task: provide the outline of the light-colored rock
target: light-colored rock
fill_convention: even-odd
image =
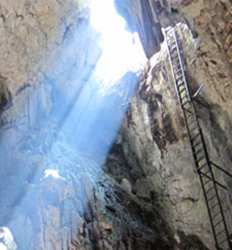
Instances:
[[[137,164],[131,168],[141,168],[146,177],[153,176],[145,181],[149,183],[145,185],[144,177],[135,176],[131,170],[131,179],[137,178],[136,184],[137,196],[141,198],[145,198],[146,190],[154,194],[159,203],[164,209],[164,213],[171,227],[188,235],[197,235],[210,249],[214,248],[207,211],[200,184],[195,168],[183,118],[175,91],[167,50],[165,42],[161,47],[161,51],[153,56],[150,61],[150,67],[144,81],[140,86],[137,95],[133,100],[127,118],[126,126],[122,127],[121,135],[123,135],[122,142],[128,146],[125,155],[128,163],[130,157],[137,157]],[[232,89],[228,82],[231,78],[230,65],[216,45],[217,41],[207,42],[204,37],[200,41],[194,38],[188,26],[184,24],[177,24],[176,28],[183,47],[184,56],[187,63],[186,69],[189,80],[191,92],[194,93],[200,85],[205,85],[196,102],[197,110],[199,114],[201,125],[206,137],[211,159],[222,164],[224,168],[230,170],[231,161],[230,154],[225,148],[231,148],[231,126],[231,100],[228,93]],[[227,179],[219,173],[215,173],[218,179],[226,184]],[[229,206],[231,202],[228,195],[224,200],[225,207]],[[231,213],[226,207],[228,222],[230,228]],[[203,57],[198,53],[204,48],[206,52]],[[210,61],[211,63],[202,64],[202,60]]]
[[[1,227],[0,230],[0,241],[1,241],[0,245],[0,249],[3,250],[17,250],[17,247],[13,237],[12,233],[9,228],[5,227]]]

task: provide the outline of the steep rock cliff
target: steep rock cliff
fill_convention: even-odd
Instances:
[[[133,192],[141,199],[151,202],[154,193],[166,214],[167,221],[181,242],[181,235],[194,235],[201,239],[208,248],[213,250],[214,244],[206,208],[197,174],[195,168],[183,118],[172,77],[166,46],[165,42],[158,53],[151,58],[144,81],[140,85],[137,96],[133,99],[119,137],[125,163],[114,163],[113,167],[109,164],[108,171],[122,183],[125,176],[119,171],[121,165],[126,165],[126,178],[131,183]],[[226,169],[231,172],[231,88],[230,39],[231,1],[169,1],[169,3],[163,1],[164,5],[160,10],[159,19],[162,26],[176,25],[183,48],[183,56],[186,62],[186,71],[192,94],[196,93],[200,86],[204,87],[195,100],[195,104],[206,139],[211,159]],[[224,202],[228,225],[231,226],[231,197],[223,192],[222,197]],[[231,179],[216,171],[217,178],[231,189]],[[112,155],[117,154],[113,148]]]
[[[46,120],[61,106],[53,96],[65,94],[67,103],[73,98],[72,87],[75,83],[72,77],[76,72],[82,72],[78,79],[80,84],[84,84],[101,51],[96,42],[98,36],[89,25],[88,9],[77,1],[35,1],[2,1],[0,5],[0,41],[1,48],[0,73],[1,141],[3,146],[1,152],[1,194],[3,205],[0,210],[1,226],[9,225],[18,249],[67,249],[69,244],[74,249],[214,249],[209,221],[198,178],[196,174],[182,115],[175,92],[165,42],[160,46],[162,41],[161,26],[175,25],[182,42],[187,66],[188,77],[193,93],[203,84],[203,90],[196,100],[196,105],[212,159],[230,171],[231,163],[231,47],[231,1],[201,0],[191,1],[126,1],[118,7],[121,14],[127,18],[129,30],[139,32],[147,56],[151,58],[137,92],[132,101],[116,142],[113,146],[105,166],[104,172],[94,172],[96,163],[87,156],[73,152],[66,143],[65,138],[59,137],[58,146],[47,157],[47,152],[57,128],[52,120],[44,129],[29,130],[42,118]],[[71,49],[75,56],[58,63],[57,71],[51,73],[52,69],[51,65],[68,44],[75,31],[76,50]],[[23,209],[13,213],[19,192],[23,188],[28,190]],[[231,188],[232,182],[217,174],[218,178]],[[64,67],[67,61],[71,59],[73,68]],[[8,249],[15,250],[15,242],[10,243]],[[53,168],[61,173],[49,171]],[[82,50],[88,44],[88,49]],[[20,230],[24,224],[24,231]]]

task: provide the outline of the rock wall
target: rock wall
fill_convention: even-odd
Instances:
[[[27,0],[13,1],[2,0],[0,4],[0,105],[1,130],[0,173],[2,179],[0,185],[1,208],[0,213],[0,245],[12,250],[17,246],[19,250],[38,249],[67,249],[70,244],[71,249],[139,249],[214,249],[209,221],[198,178],[195,170],[183,119],[174,88],[165,42],[161,45],[163,38],[160,28],[175,24],[183,45],[187,73],[193,94],[202,83],[204,88],[196,100],[197,111],[209,146],[210,155],[215,162],[231,171],[231,127],[232,121],[231,104],[231,2],[227,0],[145,1],[141,0],[117,2],[119,11],[128,21],[128,29],[139,32],[146,54],[150,59],[136,94],[132,101],[116,141],[110,152],[103,172],[96,172],[96,163],[87,156],[72,151],[66,143],[64,136],[59,138],[57,147],[47,154],[53,135],[57,129],[56,124],[48,119],[51,114],[60,113],[59,119],[63,118],[62,107],[66,107],[73,97],[72,87],[77,85],[73,78],[78,71],[78,83],[82,86],[86,81],[87,76],[93,69],[101,51],[97,43],[99,35],[90,27],[88,9],[83,1],[31,1]],[[27,195],[22,201],[24,206],[15,213],[21,190],[28,190]],[[217,173],[217,178],[232,189],[232,181]],[[70,55],[64,56],[62,63],[58,60],[64,48],[69,48]],[[54,96],[62,96],[64,101],[61,105]],[[40,129],[40,121],[51,121]],[[67,61],[71,62],[71,67],[65,67]],[[226,204],[232,203],[229,196]],[[9,239],[6,233],[10,228]],[[75,41],[75,47],[70,41]],[[24,224],[24,231],[20,230]]]
[[[182,115],[175,91],[165,43],[161,47],[160,52],[156,53],[151,59],[143,81],[140,85],[137,95],[133,100],[119,136],[125,163],[115,163],[112,168],[109,163],[108,170],[110,174],[117,177],[118,181],[124,183],[124,177],[130,182],[134,193],[140,199],[151,203],[153,196],[157,199],[162,211],[178,242],[181,242],[183,234],[188,236],[192,235],[203,242],[209,249],[215,249],[205,204],[197,174],[196,174],[190,147]],[[231,172],[231,88],[230,36],[231,6],[231,1],[206,1],[163,1],[158,15],[161,26],[166,27],[170,25],[176,25],[183,48],[183,54],[186,64],[186,69],[192,95],[203,85],[203,89],[195,101],[197,111],[206,139],[211,159],[226,169]],[[222,196],[225,206],[228,226],[231,227],[231,197],[223,192]],[[217,178],[231,189],[231,179],[224,176],[216,171]],[[126,166],[126,176],[119,170],[122,165]],[[113,148],[112,155],[117,154]]]
[[[14,93],[21,87],[30,81],[33,81],[33,77],[37,78],[38,72],[42,66],[38,63],[39,61],[45,63],[43,59],[47,59],[51,54],[52,50],[47,48],[52,48],[54,44],[61,45],[68,27],[74,22],[75,15],[72,13],[78,10],[77,2],[73,1],[65,1],[65,3],[61,3],[58,1],[42,1],[38,2],[28,1],[3,1],[1,1],[0,10],[0,27],[1,39],[0,43],[1,57],[1,76],[5,78],[10,91]]]
[[[40,118],[42,112],[45,116],[57,109],[58,100],[64,90],[71,89],[73,85],[73,76],[80,72],[76,81],[75,86],[85,85],[86,77],[92,69],[102,51],[98,45],[98,34],[93,29],[90,23],[89,14],[88,2],[79,1],[73,0],[62,2],[56,0],[35,2],[33,1],[21,0],[16,3],[13,1],[2,1],[0,5],[0,32],[1,36],[0,45],[1,56],[0,65],[0,82],[5,86],[2,95],[4,95],[7,103],[12,101],[16,104],[12,108],[6,115],[1,116],[2,123],[7,124],[16,119],[22,119],[28,117],[24,122],[30,127],[34,126]],[[67,94],[66,99],[72,99],[75,91],[71,91]],[[82,49],[84,43],[86,47],[86,51]],[[88,51],[92,51],[91,55]]]
[[[163,36],[161,30],[161,26],[159,22],[159,10],[161,7],[159,1],[155,1],[129,0],[124,1],[116,0],[115,3],[117,7],[119,12],[127,21],[128,25],[128,29],[132,32],[138,32],[146,54],[149,59],[153,54],[159,50],[161,41],[163,41]]]

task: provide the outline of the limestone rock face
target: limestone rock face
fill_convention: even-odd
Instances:
[[[52,48],[54,44],[61,45],[65,34],[65,30],[74,22],[73,15],[69,15],[79,9],[76,1],[66,1],[62,3],[58,1],[41,1],[37,2],[24,0],[16,1],[8,1],[2,0],[0,6],[0,27],[1,39],[0,37],[1,62],[0,66],[1,76],[5,78],[10,91],[14,92],[22,86],[32,80],[41,65],[38,65],[38,61],[43,60],[47,55],[46,53],[48,48]]]
[[[0,245],[0,249],[1,249],[5,250],[3,249],[16,250],[17,248],[17,247],[15,243],[14,239],[10,230],[8,229],[10,228],[5,227],[1,227],[0,230],[0,238],[1,242]]]
[[[159,1],[155,1],[147,0],[149,1],[137,0],[128,0],[124,1],[116,0],[115,3],[117,7],[119,12],[126,20],[128,24],[128,29],[132,32],[138,32],[146,54],[149,58],[156,52],[159,50],[160,44],[163,39],[163,36],[161,30],[161,26],[160,26],[158,13],[161,6]]]
[[[193,235],[200,241],[204,242],[202,246],[208,244],[209,249],[213,249],[213,243],[211,240],[210,227],[198,177],[195,171],[189,143],[186,132],[184,123],[175,93],[175,88],[172,81],[172,76],[165,44],[161,45],[161,51],[151,58],[148,72],[145,76],[144,82],[140,86],[137,95],[133,100],[120,134],[121,141],[121,152],[124,156],[123,161],[118,164],[114,163],[118,170],[122,164],[126,165],[126,176],[131,182],[133,193],[142,201],[146,201],[160,207],[160,212],[165,219],[167,223],[179,239],[179,245],[183,244],[181,236],[183,234],[189,237]],[[181,29],[182,34],[188,38],[186,41],[189,51],[193,50],[195,45],[190,32],[184,25]],[[113,176],[116,175],[120,181],[123,175],[123,171],[119,176],[115,170],[115,166],[111,168],[111,162],[109,162],[109,171]],[[113,147],[112,153],[113,155],[118,153]]]
[[[151,203],[151,198],[155,193],[170,225],[175,229],[179,238],[183,231],[185,235],[194,235],[210,248],[214,248],[208,217],[197,175],[194,169],[193,161],[182,115],[176,95],[165,45],[163,45],[160,52],[153,56],[146,72],[144,81],[140,86],[139,90],[130,107],[119,137],[121,142],[121,152],[113,148],[112,155],[124,154],[123,158],[118,156],[118,164],[114,161],[110,163],[108,171],[120,181],[125,177],[130,180],[133,192],[141,199],[148,199]],[[197,110],[206,139],[211,159],[226,169],[231,172],[231,89],[231,74],[230,43],[231,1],[173,1],[153,1],[159,2],[160,6],[158,18],[162,26],[176,25],[183,46],[187,75],[192,94],[194,94],[202,84],[203,89],[195,101]],[[228,195],[222,194],[229,228],[231,224],[231,210],[227,207],[231,206],[231,199]],[[216,172],[217,178],[231,189],[231,180]],[[126,176],[119,170],[125,165]],[[181,25],[177,23],[185,23],[189,26]],[[116,155],[109,158],[116,159]]]
[[[173,228],[179,242],[181,242],[181,235],[193,235],[210,249],[215,249],[207,213],[198,177],[196,173],[183,119],[176,95],[166,48],[164,43],[160,52],[151,58],[143,81],[140,85],[137,95],[133,100],[119,136],[121,143],[121,151],[113,148],[112,155],[118,155],[120,151],[124,156],[118,159],[119,163],[108,164],[108,171],[120,181],[125,177],[131,182],[133,191],[139,199],[151,202],[152,196],[156,198],[169,224]],[[204,88],[195,100],[198,115],[205,135],[210,156],[214,162],[231,172],[231,89],[231,67],[229,53],[229,34],[231,1],[170,1],[166,2],[159,16],[162,26],[176,25],[183,48],[183,54],[186,64],[186,70],[192,94],[196,92],[202,84]],[[230,230],[231,222],[231,197],[227,194],[222,193],[222,197]],[[216,171],[217,178],[231,190],[231,180]],[[126,175],[119,171],[123,164]],[[113,160],[117,156],[111,156]]]
[[[22,0],[18,1],[1,1],[0,6],[0,49],[1,53],[0,68],[0,85],[5,87],[0,89],[1,93],[1,106],[8,106],[12,102],[17,104],[13,106],[9,112],[1,116],[2,123],[7,124],[16,119],[22,119],[29,116],[31,120],[23,121],[33,127],[41,113],[48,114],[57,109],[57,96],[61,95],[62,89],[71,89],[73,82],[73,76],[80,72],[76,80],[75,85],[83,85],[89,73],[95,64],[101,51],[98,45],[98,34],[93,29],[90,23],[89,14],[88,1],[84,2],[76,0],[69,0],[64,2],[55,0],[34,2],[35,1]],[[66,99],[73,98],[74,91],[70,91],[67,95]],[[81,49],[85,46],[86,50]]]

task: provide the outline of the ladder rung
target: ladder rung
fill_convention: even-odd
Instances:
[[[187,109],[189,108],[185,109],[186,113],[185,113],[187,121],[187,123],[191,123],[191,119],[194,119],[194,115],[195,114],[191,113],[191,109]]]
[[[180,85],[179,82],[181,82],[185,87],[184,82],[183,74],[179,75],[175,75],[175,78],[178,83],[176,84]]]
[[[188,100],[188,97],[185,93],[182,97],[180,94],[181,101],[183,102]]]
[[[193,141],[194,140],[191,140],[192,144],[192,148],[196,148],[195,149],[199,147],[202,147],[202,143],[200,139],[200,137],[195,137],[197,138]]]
[[[177,56],[178,58],[178,54],[176,50],[175,52],[173,52],[172,51],[171,56],[176,57]]]
[[[218,202],[216,203],[212,206],[209,208],[213,210],[215,207],[219,206]]]
[[[174,71],[179,70],[181,69],[181,65],[178,61],[177,63],[173,65],[173,69]]]
[[[186,108],[190,108],[188,109],[192,108],[192,106],[191,102],[187,102],[184,106]],[[183,105],[182,103],[182,107],[183,109]]]
[[[206,184],[204,184],[205,192],[208,196],[209,194],[213,189],[214,191],[214,188],[210,185],[213,183],[209,182]],[[210,187],[205,187],[208,186]]]
[[[215,199],[216,195],[213,196],[209,198],[207,198],[207,201],[210,202],[210,201]]]
[[[182,70],[174,69],[174,71],[176,78],[183,77],[184,74],[183,74]]]
[[[194,154],[195,157],[198,165],[199,166],[203,164],[206,164],[207,163],[207,159],[206,159],[205,155],[196,155]],[[205,168],[202,168],[202,170],[205,170]],[[210,173],[208,170],[207,173]],[[205,173],[204,171],[203,173]]]
[[[178,72],[175,73],[176,79],[181,78],[183,78],[183,75],[181,71],[180,72],[176,73]]]
[[[191,132],[191,137],[193,138],[197,138],[198,136],[197,137],[198,133],[198,129],[199,128],[193,127],[189,129],[190,134]]]
[[[184,89],[179,90],[178,88],[179,94],[179,96],[183,98],[184,97],[188,97],[187,91]]]
[[[171,62],[172,66],[173,76],[174,74],[176,88],[180,103],[183,110],[188,129],[188,134],[190,138],[191,145],[197,170],[202,182],[202,187],[205,193],[206,197],[206,202],[208,203],[209,215],[212,215],[212,221],[214,232],[214,237],[218,248],[224,249],[228,250],[224,243],[227,240],[229,245],[229,239],[224,239],[227,235],[226,226],[227,225],[223,226],[224,221],[222,208],[221,205],[221,199],[217,193],[217,187],[221,187],[226,188],[224,185],[219,183],[215,178],[212,171],[204,146],[204,139],[199,126],[197,117],[195,111],[191,96],[189,96],[188,83],[185,78],[185,70],[182,66],[182,57],[181,53],[183,52],[179,50],[178,39],[176,35],[175,29],[171,28],[166,32],[167,46],[169,50],[169,58]]]
[[[179,63],[179,59],[177,54],[171,54],[171,56],[172,64],[176,64]]]
[[[168,45],[168,48],[171,56],[171,54],[172,54],[174,49],[176,48],[176,44],[172,42]]]
[[[181,82],[177,84],[177,88],[179,92],[180,95],[182,92],[188,93],[187,92],[187,91],[184,85],[184,82],[183,81],[179,81]]]
[[[169,37],[168,41],[169,39],[169,45],[173,45],[174,46],[175,45],[176,47],[176,43],[174,38],[172,36],[171,38]]]
[[[211,182],[213,181],[211,179],[207,179],[207,181],[203,184],[206,185]]]
[[[189,125],[194,125],[195,127],[199,128],[198,125],[195,115],[194,115],[191,117],[191,120],[189,119]],[[194,110],[193,111],[194,112]],[[194,114],[194,113],[193,114]]]
[[[192,147],[196,150],[198,148],[202,148],[202,144],[201,143],[197,143],[199,144],[195,144],[197,145]],[[200,167],[204,168],[203,167],[202,164],[199,164],[199,168],[202,168]],[[205,164],[204,162],[203,166]]]
[[[205,184],[205,183],[204,181],[204,186],[206,191],[207,186],[210,186],[211,187],[212,182],[209,182]]]
[[[228,241],[227,237],[225,238],[220,241],[219,242],[220,245],[227,241]],[[229,250],[230,250],[230,249],[229,248]]]
[[[186,115],[187,121],[188,123],[192,123],[195,122],[195,118],[193,112],[192,114],[190,110]],[[188,108],[188,110],[189,110],[189,109]]]
[[[174,73],[178,75],[180,72],[181,74],[182,75],[183,75],[182,70],[181,68],[177,68],[177,69],[178,70],[174,69]]]
[[[191,102],[189,100],[183,103],[181,104],[184,106],[189,103]]]
[[[214,190],[214,187],[213,186],[206,191],[207,195],[211,190]]]
[[[198,159],[196,160],[199,162],[205,159],[206,159],[205,155],[202,156]]]
[[[188,94],[187,91],[184,92],[180,94],[184,99],[185,96],[186,100],[186,101],[190,99]]]
[[[178,56],[175,55],[175,56],[171,58],[172,64],[172,65],[176,65],[179,64],[179,60]]]
[[[216,206],[214,203],[214,206],[211,206],[210,209],[215,212],[216,210],[217,212],[218,208],[220,209],[219,203],[218,201]]]
[[[185,91],[186,89],[184,83],[184,81],[183,81],[180,79],[175,81],[178,82],[176,84],[179,91],[180,87],[184,87]],[[179,82],[181,83],[178,83]]]
[[[177,50],[175,53],[175,51],[171,52],[170,50],[170,55],[172,60],[176,60],[174,59],[178,58]],[[174,47],[174,44],[173,45]]]
[[[224,220],[222,220],[218,221],[215,225],[214,223],[214,227],[216,227],[225,222],[222,221]]]
[[[203,173],[202,171],[198,170],[198,173],[203,175],[205,177],[209,179],[217,185],[224,189],[225,190],[229,191],[228,190],[228,188],[227,187],[216,180],[214,179],[213,181],[211,177],[207,175],[207,173]],[[209,173],[211,172],[207,172]],[[206,186],[206,183],[205,184]]]
[[[171,56],[174,55],[174,57],[177,53],[177,48],[175,47],[173,47],[168,50],[170,50],[170,54]],[[174,45],[173,44],[173,46],[174,46]]]
[[[174,45],[177,49],[176,41],[175,43],[175,38],[173,37],[169,37],[169,39],[170,43],[169,41],[170,45],[172,45],[174,48]]]
[[[218,227],[219,226],[224,224],[223,220],[219,220],[216,224],[213,224],[214,228]]]
[[[216,215],[217,216],[221,214],[220,208],[219,206],[219,210],[214,211],[216,210],[212,211],[211,212],[213,216],[214,216],[214,219],[216,219]],[[215,212],[217,214],[213,215]]]
[[[203,171],[198,171],[199,173],[200,174],[206,178],[212,181],[213,181],[212,178],[205,173],[201,172]]]
[[[175,74],[179,74],[183,75],[184,71],[183,73],[181,66],[180,61],[176,61],[175,65],[173,65],[173,69]]]
[[[193,112],[195,111],[190,107],[189,111],[190,109],[191,111],[189,112],[193,115],[189,116],[189,123],[194,123],[192,122],[196,123],[196,119]],[[192,120],[192,121],[191,122],[191,120]]]
[[[176,85],[177,85],[179,91],[181,88],[181,87],[186,90],[184,83],[184,81],[179,80]]]
[[[199,139],[201,138],[196,135],[197,136],[193,139],[195,140],[191,139],[193,149],[194,148],[196,148],[200,146],[202,147],[202,141]]]
[[[198,130],[198,128],[194,127],[196,128],[192,127],[190,128],[189,129],[190,135],[192,138],[196,138],[194,137],[197,136]],[[193,148],[195,148],[194,145]]]
[[[184,110],[188,112],[188,113],[192,115],[193,114],[189,109],[185,108],[183,108]]]
[[[223,214],[222,213],[220,209],[220,208],[219,206],[219,211],[216,212],[216,214],[214,214],[214,218],[215,220],[216,216]]]
[[[174,39],[169,37],[167,40],[169,44],[170,48],[172,44],[174,46],[175,45],[176,46],[175,40]]]
[[[201,166],[197,169],[200,170],[204,169],[204,167],[208,166],[207,162],[205,163]]]
[[[190,133],[193,134],[194,133],[196,136],[196,133],[193,132],[196,132],[198,131],[198,127],[191,127],[193,128],[189,128]]]
[[[186,89],[185,88],[179,89],[181,88],[178,88],[179,92],[179,94],[183,94],[181,93],[186,92]]]
[[[209,178],[211,177],[207,174],[211,174],[210,173],[209,171],[205,172],[201,172],[203,175],[208,175],[209,176]],[[207,185],[208,185],[209,182],[204,182],[205,187]],[[208,178],[207,176],[206,178]]]
[[[174,39],[173,36],[172,32],[171,34],[172,30],[168,30],[167,32],[166,30],[166,40],[168,41],[172,39]]]
[[[194,126],[198,128],[199,129],[195,116],[192,116],[190,120],[189,118],[189,127]]]
[[[186,87],[185,89],[184,81],[179,80],[176,85],[178,89],[178,91],[183,91],[184,89],[187,93]]]
[[[170,50],[173,51],[171,50],[177,49],[177,47],[175,41],[172,41],[172,46],[170,46]]]
[[[175,63],[177,64],[173,65],[173,69],[176,73],[177,70],[181,70],[182,69],[180,64],[179,63]]]
[[[180,81],[184,82],[183,79],[183,75],[175,75],[175,78],[176,82]]]
[[[198,148],[202,148],[202,143],[200,142],[196,144],[191,147],[196,150]]]
[[[217,237],[223,233],[227,234],[226,233],[225,230],[221,230],[218,234],[217,232],[216,235]]]
[[[192,138],[191,137],[192,142],[196,140],[198,138],[200,138],[198,137],[202,135],[199,133],[196,135]],[[201,143],[202,143],[202,141],[198,142]]]
[[[195,154],[199,154],[200,152],[204,152],[204,148],[203,147],[199,148],[199,149],[195,151]],[[195,149],[194,148],[194,150],[195,150]]]

